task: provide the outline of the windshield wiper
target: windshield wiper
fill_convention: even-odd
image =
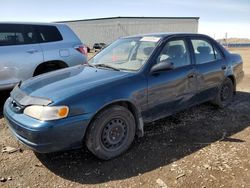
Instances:
[[[106,64],[95,64],[95,67],[100,67],[112,69],[116,71],[120,71],[120,69],[116,68]]]
[[[83,64],[90,67],[94,67],[95,69],[96,66],[87,62],[86,64]]]

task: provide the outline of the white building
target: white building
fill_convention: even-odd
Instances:
[[[65,21],[59,23],[65,23],[71,27],[84,43],[91,47],[92,47],[94,43],[98,43],[103,42],[108,44],[120,37],[139,34],[153,33],[168,32],[191,32],[198,33],[198,25],[199,17],[111,17],[109,18],[104,18],[81,20]]]

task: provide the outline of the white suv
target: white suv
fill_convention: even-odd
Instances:
[[[43,73],[55,70],[85,63],[87,60],[87,49],[76,35],[67,25],[61,24],[17,23],[0,23],[0,90],[9,89],[13,88],[18,82]]]

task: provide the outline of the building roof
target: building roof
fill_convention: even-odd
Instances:
[[[14,21],[8,21],[10,22],[6,21],[1,21],[0,24],[14,24],[29,25],[37,25],[41,26],[39,25],[52,26],[63,25],[63,23],[59,23],[58,21],[58,23],[54,22],[56,23],[46,22],[28,22]]]
[[[76,20],[60,21],[55,23],[64,23],[73,22],[86,21],[90,21],[105,20],[123,19],[192,19],[199,20],[199,17],[122,17],[118,16],[120,17],[112,17],[100,18],[88,19]]]

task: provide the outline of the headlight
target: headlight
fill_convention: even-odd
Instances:
[[[69,108],[66,106],[38,106],[35,105],[27,107],[24,110],[24,114],[25,114],[36,119],[44,121],[53,120],[61,119],[67,117],[69,112]]]

